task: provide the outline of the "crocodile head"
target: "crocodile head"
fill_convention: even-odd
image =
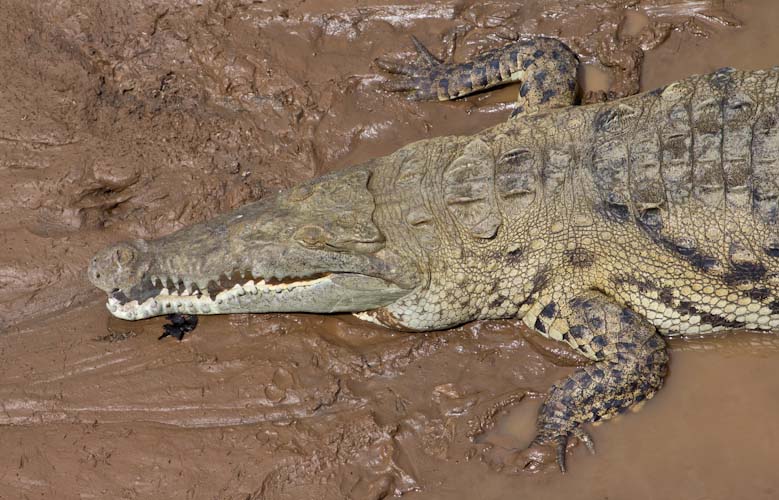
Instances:
[[[366,167],[329,175],[299,186],[274,198],[260,201],[202,224],[195,225],[156,240],[139,240],[124,242],[102,250],[91,261],[88,274],[92,284],[108,293],[107,307],[113,315],[123,319],[134,320],[172,313],[207,314],[279,312],[360,312],[389,305],[415,288],[418,279],[416,267],[398,254],[374,222],[374,201],[368,185],[372,170]]]

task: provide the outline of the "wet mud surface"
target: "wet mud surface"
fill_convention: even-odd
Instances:
[[[550,359],[515,321],[477,322],[451,331],[420,335],[394,333],[346,316],[284,315],[205,317],[185,341],[159,340],[163,319],[132,323],[110,319],[102,297],[84,278],[87,259],[104,244],[127,238],[158,236],[284,189],[300,181],[386,153],[413,140],[439,135],[472,133],[509,117],[516,86],[450,103],[417,103],[383,91],[375,60],[412,57],[412,32],[437,54],[457,60],[521,34],[561,36],[583,57],[586,101],[623,95],[724,66],[759,68],[779,64],[779,5],[771,0],[712,1],[613,0],[596,2],[551,0],[430,2],[323,0],[315,2],[239,1],[104,2],[73,0],[30,2],[0,0],[0,244],[0,498],[138,498],[375,499],[401,495],[411,499],[504,498],[777,498],[775,464],[779,458],[779,338],[749,334],[673,342],[671,373],[663,390],[639,411],[593,428],[597,457],[577,447],[569,458],[569,473],[513,474],[491,470],[479,458],[490,445],[525,446],[531,438],[534,415],[545,390],[579,361],[559,352]]]

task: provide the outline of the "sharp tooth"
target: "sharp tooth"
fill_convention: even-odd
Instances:
[[[183,297],[191,295],[190,294],[190,290],[188,289],[186,289],[182,291],[180,295]]]
[[[161,292],[160,290],[160,295],[170,295],[168,288],[162,288]]]
[[[245,295],[246,292],[240,284],[236,284],[232,289],[231,291],[235,294],[239,296]]]
[[[256,295],[258,292],[257,288],[255,285],[253,280],[251,280],[246,283],[245,283],[243,287],[244,289],[245,290],[251,294]]]

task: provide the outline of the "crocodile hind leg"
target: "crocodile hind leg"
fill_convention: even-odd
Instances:
[[[517,109],[514,113],[529,113],[551,108],[572,105],[575,100],[577,84],[576,76],[578,64],[577,56],[562,42],[555,39],[540,37],[518,40],[499,48],[486,51],[475,56],[472,61],[460,64],[441,62],[415,38],[411,37],[422,62],[415,64],[400,63],[378,60],[376,65],[392,75],[384,86],[387,90],[407,93],[410,98],[417,100],[450,100],[466,96],[473,93],[514,82],[521,82]]]
[[[561,471],[565,472],[565,454],[568,440],[572,436],[578,437],[594,453],[592,443],[582,426],[587,423],[610,418],[638,403],[653,396],[662,385],[668,361],[665,342],[650,324],[630,310],[618,305],[597,291],[569,301],[563,308],[553,304],[542,311],[535,322],[536,328],[555,337],[560,337],[596,361],[555,384],[548,395],[538,415],[536,436],[527,449],[513,452],[504,463],[512,466],[517,470],[538,468],[546,462],[552,450]]]

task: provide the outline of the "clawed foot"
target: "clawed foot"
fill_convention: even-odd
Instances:
[[[493,447],[483,451],[482,458],[485,463],[495,470],[517,474],[525,472],[534,473],[547,470],[556,464],[562,474],[566,472],[566,453],[568,448],[572,448],[576,445],[576,441],[570,441],[570,436],[574,437],[585,445],[592,455],[596,453],[593,440],[583,429],[577,428],[567,436],[559,436],[549,441],[541,442],[537,438],[526,448],[522,450]]]
[[[419,62],[407,63],[378,59],[374,62],[379,68],[389,74],[387,79],[382,86],[385,90],[392,92],[407,92],[410,99],[415,100],[425,100],[438,99],[438,94],[436,86],[436,79],[444,65],[441,61],[432,54],[413,34],[411,38],[419,57]]]

